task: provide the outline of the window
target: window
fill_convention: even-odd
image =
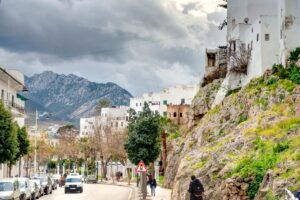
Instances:
[[[136,103],[136,107],[138,107],[138,103]]]
[[[270,39],[270,34],[265,34],[265,41],[269,41]]]
[[[115,123],[116,127],[118,127],[118,122]]]
[[[123,127],[123,122],[121,122],[121,127]]]
[[[167,116],[167,112],[163,112],[163,116]]]
[[[174,119],[175,118],[177,117],[177,113],[175,111],[173,114]]]
[[[12,97],[12,104],[13,108],[14,106],[15,101],[14,103],[15,99],[14,95],[13,94]]]
[[[169,104],[168,103],[167,100],[164,100],[163,103],[165,105]]]
[[[182,118],[183,117],[183,113],[180,113],[180,117]]]
[[[207,61],[208,63],[207,62],[208,67],[214,67],[216,62],[216,54],[212,53],[208,53],[210,54],[207,54]]]
[[[181,99],[181,103],[182,105],[185,104],[185,99]]]
[[[257,41],[259,41],[259,34],[257,34]]]

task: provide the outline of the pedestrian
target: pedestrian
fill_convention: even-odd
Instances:
[[[295,197],[299,199],[300,200],[300,187],[295,193]]]
[[[203,200],[204,187],[203,186],[199,179],[198,179],[193,175],[192,177],[191,175],[191,180],[188,191],[190,194],[190,200]]]
[[[149,179],[148,183],[150,186],[151,192],[151,196],[155,196],[155,190],[157,186],[156,179],[151,177],[151,179]]]

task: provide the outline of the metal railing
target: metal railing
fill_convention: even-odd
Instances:
[[[2,100],[2,101],[4,104],[6,106],[10,109],[14,109],[18,111],[19,113],[24,114],[25,114],[25,107],[21,105],[18,105],[17,103],[10,101],[6,100]]]

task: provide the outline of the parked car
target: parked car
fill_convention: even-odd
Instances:
[[[31,200],[35,200],[39,198],[40,197],[39,194],[40,193],[39,190],[37,183],[33,180],[30,180],[31,194]]]
[[[0,179],[0,199],[19,199],[21,195],[21,192],[19,187],[19,183],[17,179]]]
[[[83,185],[82,181],[81,176],[67,176],[65,186],[65,193],[74,192],[78,192],[82,193],[83,191]]]
[[[51,177],[52,186],[52,190],[58,189],[57,188],[57,183],[54,178],[55,177]]]
[[[30,200],[31,198],[31,193],[30,180],[27,178],[18,178],[19,183],[21,192],[21,196],[20,199],[23,200]]]
[[[34,179],[39,179],[41,181],[44,194],[51,194],[52,192],[52,182],[49,176],[40,176],[42,177],[37,177]]]
[[[39,197],[43,196],[44,194],[44,193],[41,181],[38,179],[33,179],[30,181],[34,181],[36,183],[39,190]]]
[[[88,175],[85,180],[86,180],[86,183],[97,183],[98,181],[95,175]]]

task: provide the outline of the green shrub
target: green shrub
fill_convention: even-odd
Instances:
[[[238,87],[238,88],[230,90],[227,91],[226,96],[226,97],[231,95],[232,94],[238,93],[241,89],[241,87]]]
[[[297,48],[293,51],[290,53],[290,55],[289,59],[292,61],[297,61],[299,57],[300,53],[300,47]]]
[[[287,142],[282,142],[277,144],[273,147],[273,151],[276,153],[280,153],[283,152],[288,149],[289,149],[289,143]]]
[[[296,66],[298,65],[293,64],[292,65],[291,64],[287,70],[288,70],[288,78],[293,82],[297,84],[300,84],[300,67]]]
[[[242,115],[240,115],[236,122],[238,124],[239,124],[248,120],[248,115],[244,114]]]

